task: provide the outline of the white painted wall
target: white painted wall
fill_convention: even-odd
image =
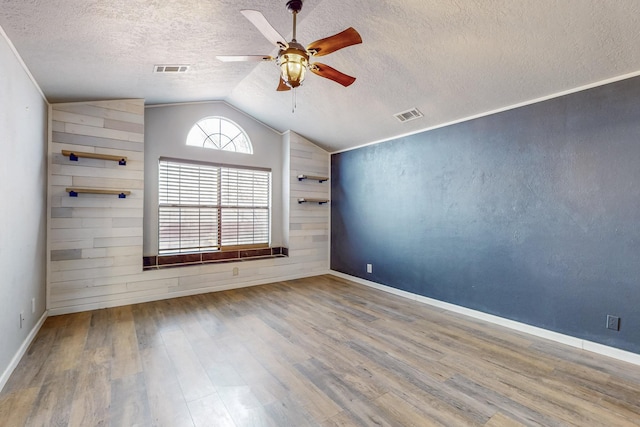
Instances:
[[[271,246],[282,246],[283,238],[283,225],[282,216],[283,148],[282,135],[223,102],[208,102],[204,103],[179,104],[164,106],[151,106],[146,108],[145,117],[145,186],[146,190],[144,204],[144,255],[158,255],[158,161],[160,157],[170,157],[179,159],[203,161],[228,164],[272,168],[272,215]],[[254,150],[254,154],[236,153],[186,145],[186,136],[197,121],[209,116],[220,116],[228,118],[243,128],[250,138]]]
[[[4,33],[0,28],[0,157],[0,390],[17,362],[22,347],[27,345],[30,333],[34,330],[45,310],[46,252],[47,126],[47,103],[14,52]],[[20,311],[24,311],[25,321],[20,329]],[[31,298],[36,300],[35,313],[31,309]]]

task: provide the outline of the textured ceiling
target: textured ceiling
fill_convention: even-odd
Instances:
[[[0,0],[0,24],[51,102],[141,97],[149,104],[213,100],[224,100],[280,131],[294,130],[329,150],[336,151],[424,129],[640,70],[640,2],[636,0],[385,0],[306,0],[298,21],[298,39],[303,45],[354,26],[365,42],[322,57],[320,61],[358,78],[348,89],[311,73],[297,92],[297,110],[292,114],[292,92],[275,92],[279,73],[274,63],[221,63],[214,55],[239,54],[276,54],[275,48],[240,13],[240,9],[257,9],[288,40],[291,36],[291,17],[282,0]],[[153,74],[153,64],[192,64],[189,73],[177,75]],[[392,114],[417,107],[426,117],[401,124]]]

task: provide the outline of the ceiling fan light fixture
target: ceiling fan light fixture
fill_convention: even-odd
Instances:
[[[310,57],[323,56],[352,45],[362,43],[362,39],[358,32],[352,27],[332,36],[317,40],[305,47],[296,41],[297,14],[301,11],[304,0],[287,0],[287,9],[292,13],[293,31],[291,42],[287,43],[280,33],[272,27],[262,13],[256,10],[242,9],[241,13],[262,33],[265,38],[278,47],[278,53],[276,57],[268,55],[232,55],[216,56],[220,60],[225,62],[240,61],[275,61],[280,70],[280,76],[277,88],[278,92],[291,90],[300,86],[304,80],[307,71],[338,83],[346,87],[352,84],[356,79],[341,72],[327,65],[316,62],[309,64]]]
[[[281,70],[281,76],[285,83],[292,88],[295,88],[301,85],[305,77],[306,72],[309,66],[308,56],[304,50],[290,47],[289,49],[282,51],[278,58],[278,64]]]

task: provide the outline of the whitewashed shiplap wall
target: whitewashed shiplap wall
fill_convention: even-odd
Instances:
[[[53,310],[80,304],[88,298],[94,300],[126,291],[126,284],[121,277],[141,273],[144,176],[144,100],[122,100],[85,103],[55,104],[51,106],[52,132],[50,149],[49,188],[50,214],[48,237],[49,244],[48,305]],[[128,158],[127,164],[123,166],[114,161],[83,158],[73,161],[61,154],[61,150],[66,150],[123,156]],[[125,200],[115,195],[82,194],[71,198],[66,191],[67,187],[125,190],[132,192]]]
[[[297,198],[330,199],[330,181],[321,182],[310,180],[298,181],[298,175],[308,175],[329,177],[330,157],[328,153],[296,133],[290,132],[289,148],[290,158],[290,189],[289,244],[290,257],[315,260],[316,264],[310,267],[320,269],[328,269],[329,245],[329,228],[330,204],[305,203],[299,204]]]
[[[329,268],[328,249],[329,206],[298,204],[297,197],[329,198],[330,183],[297,182],[297,174],[327,175],[329,171],[329,154],[297,134],[287,133],[284,137],[288,143],[283,164],[287,165],[289,196],[283,198],[288,216],[287,234],[289,257],[246,261],[236,263],[210,264],[142,271],[143,241],[144,143],[144,107],[142,100],[57,104],[52,106],[52,135],[50,148],[49,189],[50,214],[48,230],[48,312],[53,315],[254,285],[327,273]],[[103,160],[81,159],[75,163],[60,154],[63,149],[128,156],[127,166]],[[78,198],[70,198],[64,189],[73,186],[129,190],[133,193],[124,200],[112,195],[80,194]],[[233,275],[233,268],[238,267],[238,275]]]

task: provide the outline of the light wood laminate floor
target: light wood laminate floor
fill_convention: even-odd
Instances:
[[[236,426],[421,426],[640,426],[640,367],[522,334],[329,276],[322,276],[256,287],[54,317],[48,319],[0,395],[0,426]]]

